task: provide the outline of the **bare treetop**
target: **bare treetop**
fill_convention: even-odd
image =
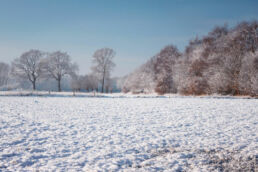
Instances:
[[[94,68],[94,71],[99,72],[104,72],[104,70],[109,71],[114,70],[112,69],[116,66],[115,65],[112,60],[113,60],[113,59],[115,55],[115,51],[113,49],[107,48],[102,48],[104,49],[100,49],[95,52],[93,56],[93,63],[96,65],[92,68]]]
[[[44,53],[38,50],[33,50],[33,49],[29,51],[24,53],[18,58],[13,61],[12,66],[12,74],[21,78],[25,78],[29,80],[32,83],[34,91],[36,88],[36,81],[42,74],[42,60]]]
[[[70,57],[67,53],[58,51],[55,52],[51,53],[50,53],[46,59],[44,63],[44,68],[46,75],[51,77],[58,81],[58,90],[61,91],[61,79],[66,75],[74,75],[74,73],[78,70],[78,66],[74,63],[72,63]]]
[[[113,63],[113,59],[115,56],[115,52],[113,49],[107,48],[103,48],[96,51],[93,56],[93,62],[94,66],[92,68],[93,72],[102,80],[102,92],[104,91],[105,81],[110,76],[110,72],[112,71],[115,66],[114,61]]]
[[[66,53],[58,51],[52,53],[50,53],[47,60],[49,61],[48,65],[46,66],[47,68],[48,74],[52,76],[53,78],[57,79],[64,76],[65,75],[69,75],[74,73],[77,69],[78,68],[77,65],[72,63],[69,55]]]

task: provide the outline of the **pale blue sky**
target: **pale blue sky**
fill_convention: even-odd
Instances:
[[[193,39],[196,35],[201,36],[207,34],[214,26],[226,23],[230,26],[234,25],[243,20],[247,20],[258,19],[258,0],[187,0],[94,0],[90,1],[84,0],[0,0],[0,61],[2,61],[10,63],[14,58],[19,57],[21,53],[30,49],[40,49],[44,51],[50,51],[59,50],[68,52],[74,61],[78,63],[80,67],[80,73],[84,74],[89,72],[94,51],[100,48],[107,47],[113,48],[117,53],[115,60],[117,65],[112,76],[122,76],[130,72],[161,50],[165,45],[175,44],[182,52],[190,39]]]

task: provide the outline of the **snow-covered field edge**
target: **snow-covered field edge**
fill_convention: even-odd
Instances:
[[[185,98],[183,97],[192,98],[207,98],[228,99],[258,99],[258,97],[246,96],[241,96],[221,95],[217,94],[207,95],[199,95],[201,96],[194,95],[190,95],[172,94],[168,94],[160,95],[156,93],[151,93],[147,94],[143,93],[142,94],[124,93],[109,93],[89,92],[60,92],[40,91],[32,91],[22,90],[20,91],[0,91],[0,96],[36,96],[53,97],[91,97],[112,98]]]

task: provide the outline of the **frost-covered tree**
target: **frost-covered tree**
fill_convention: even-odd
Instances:
[[[24,53],[18,58],[15,59],[12,63],[12,67],[11,71],[14,76],[19,78],[20,79],[28,79],[31,83],[34,91],[36,88],[36,82],[42,75],[42,61],[44,54],[42,51],[38,50],[32,50],[34,49],[31,50]]]
[[[161,93],[178,92],[184,94],[213,94],[250,95],[258,96],[258,59],[257,55],[258,49],[258,22],[256,21],[245,22],[245,21],[232,28],[228,28],[227,25],[215,27],[211,32],[201,38],[196,37],[194,40],[190,41],[183,54],[181,54],[172,46],[165,47],[163,50],[146,63],[127,76],[123,83],[123,90],[126,92],[143,92],[140,90],[145,90],[154,86],[156,92]]]
[[[175,46],[171,45],[170,46],[166,46],[165,48],[161,50],[159,54],[157,54],[155,58],[154,69],[156,75],[155,79],[157,80],[157,84],[155,89],[156,91],[157,92],[161,94],[168,93],[175,93],[176,91],[176,85],[173,79],[174,75],[174,66],[176,63],[176,62],[181,55],[181,54]]]
[[[85,83],[84,76],[79,75],[75,74],[74,74],[71,79],[71,84],[70,82],[72,90],[75,91],[80,91],[82,90]]]
[[[95,75],[90,74],[88,75],[73,75],[71,83],[71,88],[76,91],[86,90],[87,91],[95,91],[93,90],[97,91],[98,87],[98,80]]]
[[[6,85],[8,81],[9,77],[9,72],[10,68],[8,64],[1,62],[0,63],[0,87]]]
[[[122,90],[123,92],[142,93],[149,93],[154,92],[154,90],[156,86],[155,76],[154,67],[154,63],[155,59],[153,58],[138,68],[133,72],[126,77],[123,82]]]
[[[90,75],[85,75],[84,78],[84,83],[83,88],[88,91],[97,91],[98,89],[98,78],[92,74],[88,74]]]
[[[93,65],[92,69],[93,73],[94,73],[98,76],[101,81],[101,90],[102,94],[104,92],[105,82],[109,79],[111,72],[115,66],[115,62],[114,64],[113,59],[115,56],[115,52],[113,49],[107,48],[103,48],[98,50],[93,54]]]
[[[127,77],[124,82],[123,91],[126,92],[132,91],[130,92],[137,93],[142,92],[147,93],[156,91],[160,94],[176,92],[176,83],[173,78],[174,76],[174,66],[181,55],[181,54],[175,46],[171,45],[170,45],[162,49],[159,53],[137,69],[129,75]]]
[[[71,58],[70,57],[67,53],[59,51],[54,52],[47,55],[49,56],[45,59],[43,64],[45,76],[48,77],[52,78],[56,80],[58,84],[58,90],[60,93],[61,89],[61,82],[63,77],[67,75],[71,76],[75,75],[75,74],[78,69],[78,68],[77,64],[71,62]]]
[[[224,82],[228,83],[227,84],[225,88],[226,88],[226,92],[230,94],[244,94],[241,90],[240,86],[241,76],[242,65],[243,65],[245,57],[250,53],[254,53],[257,49],[258,45],[257,38],[258,30],[256,22],[243,22],[238,25],[230,30],[230,31],[225,38],[224,44],[218,44],[221,50],[221,56],[225,58],[222,59],[223,63],[223,67],[224,67],[223,73],[225,73]]]
[[[210,94],[214,93],[225,94],[246,94],[250,89],[251,77],[248,77],[243,70],[248,68],[252,69],[250,62],[251,62],[250,53],[254,55],[257,48],[257,22],[243,22],[229,30],[226,25],[221,27],[216,27],[206,36],[201,39],[196,39],[190,42],[188,47],[186,49],[184,56],[186,56],[184,63],[182,63],[187,73],[185,81],[179,84],[180,90],[185,94]]]
[[[242,94],[248,95],[252,95],[257,96],[258,94],[258,51],[254,52],[256,53],[249,52],[244,58],[242,62],[242,63],[239,75],[239,89]]]

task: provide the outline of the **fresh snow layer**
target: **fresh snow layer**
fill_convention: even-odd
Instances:
[[[87,98],[91,97],[106,98],[186,98],[184,97],[191,98],[195,97],[200,98],[210,98],[215,99],[213,98],[224,99],[258,99],[258,97],[245,96],[241,96],[221,95],[216,95],[218,94],[211,95],[193,96],[195,95],[190,96],[186,96],[178,94],[168,94],[160,95],[156,93],[145,94],[143,93],[139,94],[127,93],[121,93],[123,92],[118,93],[114,93],[110,94],[110,93],[90,92],[65,92],[35,91],[30,91],[22,90],[20,91],[0,91],[0,97],[13,96],[23,96],[28,97],[26,96],[37,97],[83,97]]]
[[[258,146],[258,99],[222,99],[185,97],[163,98],[96,98],[74,97],[2,97],[0,99],[0,171],[79,171],[201,171],[205,171],[229,169],[257,168]]]

